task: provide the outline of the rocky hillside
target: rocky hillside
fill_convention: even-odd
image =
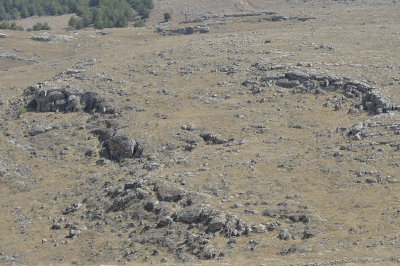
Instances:
[[[398,92],[400,84],[398,3],[369,1],[186,1],[172,0],[155,2],[155,8],[145,28],[97,30],[89,29],[72,32],[57,30],[37,33],[2,31],[0,35],[0,135],[0,264],[172,264],[185,262],[189,264],[320,265],[355,263],[395,264],[400,262],[400,99]],[[172,22],[163,22],[162,14],[167,11],[172,13]]]

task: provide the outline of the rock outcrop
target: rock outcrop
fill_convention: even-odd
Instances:
[[[344,97],[355,100],[359,102],[359,109],[366,111],[373,115],[387,112],[393,110],[398,110],[399,106],[392,104],[386,95],[382,91],[381,89],[373,87],[367,84],[347,78],[310,71],[306,72],[298,69],[287,69],[285,72],[285,67],[276,68],[272,67],[266,67],[261,64],[254,64],[253,67],[263,75],[259,78],[260,84],[256,81],[250,78],[244,81],[241,85],[247,86],[252,85],[252,89],[256,86],[268,86],[275,85],[283,88],[292,89],[292,93],[312,93],[316,94],[331,91],[338,91],[342,93]]]
[[[110,102],[95,92],[83,92],[80,90],[67,87],[62,88],[42,89],[29,87],[25,90],[34,95],[34,99],[28,104],[28,110],[32,111],[41,112],[76,112],[80,111],[91,112],[95,112],[105,114],[115,114],[115,109]]]

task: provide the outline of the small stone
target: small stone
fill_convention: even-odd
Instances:
[[[216,134],[209,132],[210,133],[206,133],[200,134],[200,138],[201,136],[207,144],[223,144],[227,142],[227,140],[221,138],[221,135],[217,134]]]
[[[291,235],[287,229],[282,229],[279,234],[278,238],[282,240],[287,240],[291,239]]]
[[[90,157],[92,157],[94,155],[95,151],[93,149],[89,149],[89,150],[85,152],[85,156]]]
[[[76,226],[72,226],[70,229],[69,235],[66,237],[71,238],[77,238],[81,236],[81,230],[79,230]]]
[[[101,166],[106,165],[110,163],[111,163],[111,161],[107,159],[103,158],[100,159],[96,161],[96,165]]]
[[[57,222],[56,222],[52,224],[51,229],[54,230],[60,230],[61,228],[61,224]]]
[[[209,223],[208,228],[207,230],[211,232],[215,232],[223,229],[225,224],[227,220],[226,219],[226,215],[224,214],[220,214],[215,216],[214,216]]]

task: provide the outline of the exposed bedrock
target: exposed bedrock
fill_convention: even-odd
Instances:
[[[114,114],[116,111],[114,106],[106,99],[95,92],[87,91],[89,92],[84,92],[79,89],[67,87],[46,89],[32,88],[30,87],[26,89],[26,94],[33,94],[34,96],[33,100],[28,105],[28,111],[45,112],[76,112],[80,111],[91,112],[95,112],[105,114]]]

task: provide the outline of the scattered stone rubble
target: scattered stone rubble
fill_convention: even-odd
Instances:
[[[114,106],[107,100],[95,92],[84,92],[78,89],[69,87],[46,89],[40,89],[40,84],[35,86],[31,86],[24,90],[26,94],[34,95],[34,99],[29,103],[28,108],[29,110],[39,112],[76,112],[80,111],[91,112],[95,112],[105,114],[114,114],[116,111]]]
[[[276,71],[275,68],[268,68],[259,64],[254,64],[253,67],[263,75],[258,79],[249,78],[242,83],[242,85],[246,86],[252,85],[251,91],[255,94],[254,91],[258,86],[262,87],[275,85],[283,88],[292,89],[292,93],[312,93],[317,94],[329,91],[340,91],[346,99],[350,99],[358,101],[359,103],[353,107],[361,111],[366,111],[372,114],[378,114],[400,109],[400,107],[391,103],[387,96],[383,93],[381,89],[373,87],[364,83],[348,78],[335,76],[316,72],[317,71],[304,71],[297,69],[289,69],[285,72],[281,71]],[[340,109],[340,106],[335,107]]]
[[[156,255],[159,248],[165,248],[181,262],[197,259],[211,259],[224,256],[225,250],[234,247],[238,237],[259,233],[273,232],[281,241],[301,239],[306,240],[313,237],[317,234],[313,227],[311,212],[306,208],[292,207],[289,203],[279,204],[264,211],[261,215],[276,220],[266,225],[250,225],[226,212],[217,210],[206,204],[207,199],[203,194],[184,189],[177,184],[150,178],[136,176],[129,180],[123,179],[117,188],[107,182],[100,187],[92,189],[82,202],[73,203],[65,208],[61,214],[71,219],[76,219],[76,223],[72,222],[64,227],[69,229],[66,238],[79,238],[87,227],[78,227],[78,217],[92,230],[103,230],[102,225],[112,223],[116,230],[127,237],[121,248],[126,249],[140,243],[157,248],[152,251]],[[399,109],[398,106],[392,105],[379,89],[350,79],[282,67],[269,68],[259,65],[252,65],[256,70],[252,73],[259,73],[262,78],[248,78],[241,84],[250,88],[250,92],[255,95],[263,92],[263,87],[275,85],[284,88],[291,89],[293,93],[320,93],[335,91],[341,92],[345,98],[359,101],[358,108],[376,115]],[[27,105],[30,111],[43,112],[76,112],[83,111],[94,114],[116,114],[116,109],[110,101],[91,91],[85,92],[68,86],[60,88],[45,88],[39,84],[27,88],[24,93],[34,99]],[[106,164],[106,160],[112,160],[123,163],[125,159],[139,159],[139,163],[144,163],[143,146],[125,134],[121,133],[119,125],[114,121],[108,121],[107,125],[90,131],[97,136],[103,148],[100,155],[104,158],[97,165]],[[199,135],[207,145],[238,145],[242,144],[232,139],[224,139],[218,134],[207,132]],[[365,129],[367,125],[371,127],[376,125],[371,121],[356,124],[348,131],[348,135],[358,139],[366,136]],[[282,250],[280,255],[287,255],[298,252],[303,253],[312,250],[295,244]],[[29,133],[32,137],[47,132],[55,127],[41,125],[32,129]],[[54,220],[50,230],[63,230],[63,220]],[[62,75],[80,75],[85,70],[73,68],[66,71]],[[186,132],[197,131],[196,125],[184,125],[181,129]],[[214,241],[227,238],[226,248],[217,247]],[[263,125],[255,125],[258,134],[267,133],[267,127]],[[185,151],[192,151],[196,146],[198,141],[190,141],[181,139],[191,145]],[[259,243],[251,240],[248,245],[250,250],[255,250]],[[128,261],[135,258],[135,252],[128,252],[125,257]],[[257,211],[246,209],[245,214],[258,215]],[[392,129],[400,133],[400,126]],[[143,169],[154,169],[143,164]],[[220,69],[230,71],[230,67]]]
[[[158,27],[156,31],[164,36],[183,35],[190,35],[198,32],[198,33],[202,34],[210,32],[210,28],[206,26],[204,26],[198,25],[198,26],[191,27],[193,26],[184,27],[176,29],[170,29],[163,27]]]
[[[308,20],[317,19],[314,17],[287,17],[278,15],[274,12],[253,12],[249,13],[245,13],[225,14],[220,16],[212,15],[208,16],[204,16],[191,20],[185,20],[179,24],[200,23],[210,20],[219,20],[227,18],[244,18],[240,22],[256,20],[258,22],[265,21],[276,22],[288,20],[296,20],[304,22]],[[221,24],[220,20],[215,23],[210,23],[206,25],[200,25],[183,27],[175,29],[171,29],[164,27],[157,27],[156,31],[164,36],[179,35],[188,35],[193,34],[198,32],[201,34],[210,32],[210,28],[219,28]]]
[[[201,194],[189,191],[164,181],[137,178],[126,180],[120,187],[104,186],[105,191],[87,199],[84,204],[74,203],[66,208],[64,215],[72,213],[79,215],[83,214],[89,221],[93,221],[93,226],[99,227],[98,219],[109,219],[114,216],[121,217],[122,221],[117,226],[127,233],[127,243],[154,245],[156,249],[161,248],[168,248],[169,252],[175,255],[179,261],[190,261],[195,258],[202,259],[211,259],[217,257],[224,250],[219,250],[213,244],[214,239],[222,237],[227,238],[227,249],[230,240],[243,235],[250,235],[255,232],[266,232],[255,226],[249,225],[239,219],[216,210],[205,204],[206,198]],[[81,232],[74,229],[73,235],[70,234],[66,237],[79,237]],[[62,228],[57,221],[53,229]]]
[[[47,32],[44,32],[44,33],[37,35],[33,35],[29,36],[29,39],[37,41],[46,42],[56,43],[57,42],[69,42],[73,40],[74,38],[73,36],[63,35],[55,35],[51,33]]]
[[[75,112],[84,111],[88,113],[115,114],[117,109],[106,99],[95,92],[84,92],[76,88],[72,88],[68,86],[60,88],[43,89],[41,84],[26,88],[25,93],[28,97],[33,95],[33,99],[26,108],[30,111],[43,112]],[[103,148],[101,153],[102,157],[119,162],[127,158],[140,158],[144,149],[139,144],[139,143],[123,134],[118,133],[117,127],[113,127],[111,122],[109,128],[93,130],[92,132],[98,136]],[[32,136],[44,133],[53,129],[53,127],[42,125],[36,127],[28,133]]]
[[[275,22],[284,21],[289,19],[293,20],[304,21],[316,19],[315,17],[288,17],[280,15],[279,15],[275,12],[253,12],[249,13],[241,13],[225,14],[218,16],[219,15],[214,15],[202,16],[198,18],[189,20],[186,20],[179,23],[181,24],[196,23],[200,23],[209,20],[213,19],[232,18],[252,18],[256,17],[258,22],[259,21],[268,21]]]
[[[123,134],[119,133],[116,128],[102,128],[91,131],[93,134],[97,135],[99,140],[103,147],[103,149],[100,155],[104,158],[110,159],[115,161],[120,162],[124,159],[133,158],[140,158],[143,153],[143,147],[136,141]]]
[[[9,59],[17,60],[18,61],[22,61],[28,63],[40,63],[39,61],[31,59],[26,58],[18,55],[6,53],[1,53],[0,56],[0,58]]]

